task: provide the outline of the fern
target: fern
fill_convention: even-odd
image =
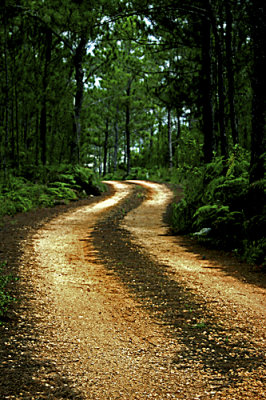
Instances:
[[[224,218],[228,215],[229,211],[229,207],[222,205],[214,204],[212,205],[205,205],[201,207],[199,207],[193,216],[194,223],[192,224],[197,228],[209,227],[213,228],[216,224],[219,218]]]
[[[254,262],[261,262],[263,253],[265,258],[265,243],[263,240],[263,234],[266,229],[265,215],[261,214],[260,208],[257,215],[254,215],[254,209],[256,197],[252,197],[251,188],[256,192],[265,193],[265,179],[255,182],[250,187],[249,182],[249,173],[248,169],[249,163],[249,156],[245,150],[237,146],[233,151],[227,163],[226,171],[224,161],[221,157],[217,157],[213,162],[202,167],[187,171],[184,187],[184,199],[177,204],[172,205],[172,226],[175,233],[191,233],[203,228],[212,228],[207,238],[199,236],[199,240],[214,244],[227,249],[237,249],[238,254],[244,254],[245,259]],[[254,208],[250,214],[250,207]]]
[[[184,199],[182,199],[179,203],[175,204],[172,205],[172,230],[176,233],[182,234],[191,232],[192,227],[192,215],[193,209],[192,207],[188,207],[188,202]]]
[[[57,167],[52,166],[36,168],[36,165],[29,169],[29,174],[33,179],[38,181],[38,183],[34,183],[21,176],[17,177],[10,175],[4,185],[0,183],[0,216],[9,215],[13,215],[19,212],[25,212],[33,208],[42,207],[48,207],[53,206],[59,202],[65,202],[74,201],[88,194],[100,194],[104,189],[104,185],[100,183],[99,177],[90,169],[82,167],[74,167],[70,165],[62,165]]]
[[[53,187],[49,187],[46,189],[47,193],[48,193],[57,200],[77,200],[77,196],[75,192],[75,191],[70,188],[65,184],[58,182],[54,184],[53,183]]]

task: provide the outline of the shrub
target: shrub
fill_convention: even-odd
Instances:
[[[261,263],[265,253],[265,240],[262,238],[266,228],[265,219],[265,214],[261,213],[262,207],[254,199],[250,199],[250,187],[248,177],[248,162],[238,147],[238,153],[234,152],[229,159],[226,166],[222,158],[216,158],[213,162],[202,167],[198,168],[186,175],[184,183],[184,199],[178,203],[172,205],[172,227],[174,232],[182,234],[185,233],[192,233],[208,227],[208,236],[198,235],[198,240],[205,243],[207,242],[213,245],[236,251],[238,254],[242,254],[246,260],[256,263]],[[265,188],[265,180],[253,184],[253,187],[259,187],[261,193]]]
[[[266,262],[265,258],[266,250],[266,238],[262,238],[258,240],[244,240],[243,245],[243,258],[250,263],[260,265],[265,271],[266,269]]]
[[[135,167],[131,168],[131,170],[129,176],[128,174],[126,178],[130,180],[131,179],[142,179],[144,180],[149,179],[149,173],[147,169],[145,168],[138,167]]]
[[[33,182],[28,180],[21,176],[17,177],[10,174],[8,180],[5,184],[0,185],[0,216],[9,215],[13,215],[19,212],[25,212],[33,208],[42,207],[49,207],[61,202],[67,202],[76,200],[87,195],[99,195],[104,189],[104,185],[100,182],[99,177],[87,168],[64,165],[57,168],[53,167],[48,167],[44,170],[47,183],[43,183],[43,179],[39,182]],[[30,176],[34,175],[34,167],[30,172]],[[34,179],[39,174],[35,173]],[[42,178],[45,175],[41,172]]]

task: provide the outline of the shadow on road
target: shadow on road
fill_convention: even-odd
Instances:
[[[43,347],[54,346],[45,341],[46,330],[39,327],[40,317],[36,315],[37,310],[33,307],[36,296],[36,290],[28,280],[21,279],[9,288],[11,295],[16,296],[18,301],[5,317],[0,320],[0,399],[56,399],[69,399],[82,400],[83,396],[75,387],[74,383],[62,371],[66,366],[59,370],[52,356],[44,359],[40,354]],[[0,230],[0,262],[7,261],[7,272],[13,276],[20,277],[21,258],[23,253],[22,248],[22,242],[30,243],[31,233],[56,216],[72,209],[99,201],[106,196],[96,199],[93,198],[72,203],[67,206],[60,206],[50,209],[44,209],[17,215],[13,218],[6,218]],[[28,270],[35,267],[29,261],[27,265]],[[45,310],[41,318],[45,318]],[[42,320],[44,327],[46,320]],[[53,354],[52,348],[49,354]]]
[[[165,326],[169,334],[176,338],[183,345],[172,361],[177,368],[183,369],[190,368],[193,361],[200,362],[208,372],[212,371],[221,377],[215,383],[216,387],[227,387],[238,384],[242,379],[243,373],[255,370],[262,365],[264,358],[264,349],[254,351],[255,345],[250,338],[248,328],[245,326],[245,333],[237,328],[225,328],[223,319],[223,315],[215,315],[207,301],[194,295],[182,284],[171,278],[167,271],[167,266],[158,264],[151,259],[144,249],[131,242],[131,238],[129,232],[121,228],[120,224],[126,212],[138,206],[141,201],[136,195],[120,206],[119,210],[114,211],[106,218],[99,223],[92,234],[94,246],[98,253],[99,262],[104,265],[120,278],[130,291],[159,323]]]

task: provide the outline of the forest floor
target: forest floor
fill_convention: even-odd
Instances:
[[[35,211],[7,218],[0,230],[0,259],[8,261],[8,270],[21,279],[12,284],[10,289],[19,299],[0,328],[0,399],[26,400],[31,399],[97,399],[101,400],[170,399],[241,399],[260,400],[265,398],[265,308],[266,276],[226,253],[201,247],[191,239],[172,235],[167,224],[167,207],[174,197],[172,192],[166,185],[136,182],[109,182],[109,191],[102,196],[63,206]],[[176,190],[176,198],[181,197],[181,191]]]

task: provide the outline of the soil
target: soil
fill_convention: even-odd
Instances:
[[[2,322],[0,329],[0,399],[79,399],[120,400],[143,399],[266,399],[264,384],[265,374],[265,308],[266,276],[261,272],[255,272],[251,266],[240,262],[230,254],[201,247],[191,239],[172,235],[167,222],[167,207],[173,199],[173,192],[164,185],[140,181],[108,182],[109,191],[104,195],[49,209],[38,210],[6,219],[0,231],[0,260],[7,260],[7,270],[20,278],[10,285],[10,291],[18,300]],[[176,199],[181,198],[181,190],[177,189]]]

